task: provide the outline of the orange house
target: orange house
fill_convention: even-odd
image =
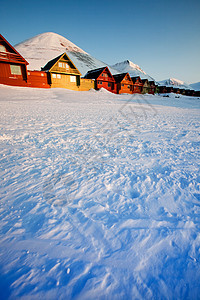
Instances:
[[[115,80],[108,67],[103,67],[101,68],[95,69],[90,71],[86,74],[84,78],[88,79],[92,79],[95,80],[95,89],[99,90],[100,88],[104,88],[113,93],[117,93],[117,89]]]
[[[27,84],[27,67],[28,63],[6,39],[0,34],[0,83],[3,84],[15,86],[26,86]]]
[[[133,93],[137,93],[141,94],[142,92],[143,87],[143,83],[140,77],[141,76],[137,76],[135,77],[131,77],[133,84]]]
[[[125,93],[132,94],[133,87],[133,83],[129,74],[130,73],[123,73],[114,75],[113,76],[115,80],[117,89],[117,93],[120,94]]]

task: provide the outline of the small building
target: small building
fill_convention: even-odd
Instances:
[[[180,94],[185,95],[185,89],[181,88],[180,89]]]
[[[178,88],[173,87],[173,93],[180,94],[180,89]]]
[[[157,88],[157,93],[161,94],[166,93],[167,93],[167,89],[166,86],[162,86],[158,85]]]
[[[141,76],[137,76],[135,77],[131,77],[133,84],[133,93],[137,93],[141,94],[143,89],[143,83],[140,77]]]
[[[195,91],[194,90],[186,89],[185,91],[185,95],[188,96],[194,96],[195,95]]]
[[[167,91],[167,93],[173,93],[173,87],[168,87],[170,86],[166,87]]]
[[[113,93],[117,93],[117,86],[115,80],[108,67],[103,67],[101,68],[95,69],[90,71],[86,74],[84,78],[87,79],[93,79],[95,82],[95,89],[98,90],[101,88],[104,88]]]
[[[133,88],[133,83],[129,74],[130,73],[123,73],[119,74],[113,75],[114,78],[116,83],[117,93],[118,94],[126,93],[131,94],[132,94]]]
[[[149,93],[150,87],[148,79],[142,79],[143,86],[142,90],[142,94]]]
[[[27,84],[27,67],[28,63],[6,39],[0,34],[0,83],[3,84],[15,86],[26,86]]]
[[[149,81],[149,92],[147,93],[152,94],[154,95],[156,90],[156,86],[154,81]]]
[[[72,90],[79,90],[81,80],[80,79],[81,74],[79,71],[67,55],[65,52],[57,57],[48,62],[41,70],[47,72],[48,80],[49,85],[50,84],[51,88],[64,88]]]

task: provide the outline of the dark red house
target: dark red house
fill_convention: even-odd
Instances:
[[[120,94],[125,93],[132,94],[133,87],[133,83],[129,74],[130,73],[123,73],[114,75],[113,76],[115,80],[117,89],[117,93]]]
[[[26,86],[27,84],[27,67],[28,63],[17,51],[13,46],[11,46],[9,42],[0,34],[0,83],[3,84],[11,85],[16,86]]]
[[[99,90],[100,88],[104,88],[113,93],[117,93],[117,86],[115,80],[108,67],[104,67],[96,69],[90,71],[86,74],[84,78],[91,79],[95,80],[95,89]]]
[[[132,93],[137,93],[141,94],[142,92],[143,87],[143,83],[140,77],[141,76],[137,76],[135,77],[131,77],[133,84],[133,89]]]
[[[156,86],[155,82],[153,81],[149,81],[149,94],[153,94],[154,95],[155,94]]]

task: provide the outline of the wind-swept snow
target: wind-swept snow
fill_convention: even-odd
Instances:
[[[200,232],[200,223],[199,120],[200,104],[199,99],[181,96],[177,99],[172,93],[169,98],[147,95],[115,95],[103,90],[99,91],[79,92],[57,89],[48,90],[0,86],[0,193],[1,197],[0,208],[0,285],[1,299],[170,299],[198,299],[200,292]]]

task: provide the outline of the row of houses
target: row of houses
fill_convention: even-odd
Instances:
[[[200,96],[196,93],[194,91],[188,90],[170,88],[156,85],[154,81],[150,81],[147,79],[142,79],[138,76],[136,77],[132,77],[127,73],[112,75],[108,67],[104,67],[89,71],[83,78],[80,72],[66,53],[62,54],[48,62],[45,66],[41,68],[41,71],[31,71],[27,70],[28,63],[6,39],[0,34],[0,83],[3,84],[15,86],[33,87],[42,88],[65,88],[78,91],[87,91],[91,89],[97,89],[104,88],[113,93],[119,94],[124,93],[132,94],[137,93],[147,93],[151,94],[160,93],[168,93],[173,92],[193,96]]]

